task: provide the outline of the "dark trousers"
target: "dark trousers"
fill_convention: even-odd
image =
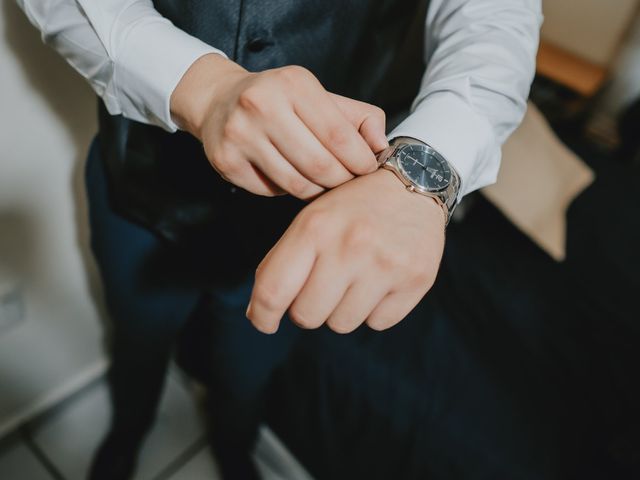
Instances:
[[[258,422],[260,399],[271,374],[286,358],[296,336],[296,329],[285,319],[278,333],[270,336],[259,333],[244,316],[253,281],[252,274],[238,284],[213,286],[189,273],[195,260],[192,253],[161,240],[148,231],[115,213],[109,203],[106,177],[97,142],[93,142],[89,153],[86,171],[91,233],[91,246],[101,273],[111,325],[110,345],[112,360],[109,376],[113,407],[112,432],[120,433],[137,446],[153,422],[171,357],[179,337],[183,339],[183,346],[191,358],[197,358],[199,346],[204,355],[193,366],[211,389],[214,406],[211,411],[220,415],[213,419],[215,430],[225,437],[227,443],[252,441]]]
[[[103,277],[108,305],[113,320],[111,381],[114,409],[113,429],[135,430],[141,436],[151,425],[172,350],[180,336],[182,348],[199,349],[194,339],[205,339],[205,373],[214,394],[217,431],[236,444],[252,440],[268,378],[287,357],[293,344],[301,345],[294,362],[287,362],[271,412],[272,425],[317,478],[558,479],[639,478],[638,417],[638,316],[637,301],[640,227],[636,187],[640,175],[624,174],[625,188],[620,189],[619,175],[603,176],[573,204],[569,217],[568,261],[556,265],[485,202],[479,202],[466,221],[449,226],[446,252],[436,286],[407,319],[394,329],[380,333],[363,329],[344,337],[325,330],[301,336],[286,318],[278,334],[266,337],[253,329],[243,315],[252,284],[250,277],[239,283],[213,286],[192,276],[195,269],[190,253],[163,243],[146,231],[114,214],[107,201],[104,173],[94,144],[87,169],[93,248]],[[613,191],[621,195],[620,207],[610,211],[602,200]]]

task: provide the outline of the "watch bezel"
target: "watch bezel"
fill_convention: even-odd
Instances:
[[[444,156],[428,144],[424,142],[411,137],[401,136],[397,136],[390,141],[390,145],[385,149],[376,155],[379,167],[389,170],[404,184],[407,190],[433,198],[442,206],[449,221],[459,201],[459,193],[461,190],[461,182],[460,177],[455,167],[448,162]],[[404,168],[399,164],[397,154],[404,146],[417,144],[424,146],[426,151],[445,164],[450,170],[451,174],[448,185],[438,190],[434,190],[425,188],[413,181]]]
[[[451,186],[453,179],[453,172],[451,167],[443,156],[437,151],[428,145],[426,144],[413,144],[404,143],[396,148],[392,155],[396,168],[398,168],[409,184],[413,186],[416,191],[431,194],[444,192]],[[425,155],[430,155],[438,161],[442,165],[449,168],[448,177],[445,184],[441,187],[437,188],[424,186],[414,181],[410,172],[405,169],[402,163],[399,159],[401,152],[406,149],[412,149],[416,147],[424,151]]]

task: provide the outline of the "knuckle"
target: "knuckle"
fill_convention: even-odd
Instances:
[[[404,284],[406,288],[417,291],[427,291],[431,289],[435,282],[436,278],[436,274],[429,269],[424,263],[416,262],[411,263],[405,263],[400,267],[403,271]]]
[[[297,198],[305,198],[306,195],[310,190],[311,185],[309,181],[301,177],[296,176],[289,179],[287,183],[287,191]]]
[[[343,241],[345,249],[350,252],[356,252],[369,249],[371,245],[373,233],[373,225],[370,220],[360,219],[353,223],[345,232]]]
[[[312,236],[317,236],[326,230],[327,226],[330,222],[330,214],[324,210],[316,209],[309,209],[305,211],[300,220],[302,230]]]
[[[340,321],[330,320],[327,322],[327,326],[336,333],[344,335],[344,334],[348,334],[352,332],[356,329],[356,326]]]
[[[262,93],[258,87],[253,86],[248,88],[241,92],[238,98],[238,103],[243,109],[250,110],[261,110],[263,96]]]
[[[220,173],[226,175],[224,176],[232,175],[238,171],[238,162],[234,161],[229,148],[223,147],[216,150],[212,158],[212,163]]]
[[[438,266],[437,264],[433,264],[428,257],[414,258],[409,254],[405,254],[407,258],[402,259],[408,271],[415,280],[421,283],[432,281],[435,277],[435,272],[437,272]]]
[[[269,197],[274,197],[281,196],[282,194],[275,190],[268,188],[261,193],[262,196]]]
[[[312,329],[318,327],[318,323],[314,321],[302,312],[300,307],[294,305],[288,310],[288,315],[292,322],[302,328],[308,329]]]
[[[402,258],[402,254],[398,252],[393,252],[388,249],[380,249],[375,253],[374,260],[377,268],[385,272],[389,272],[405,266],[404,261]]]
[[[351,169],[358,175],[363,175],[371,173],[377,169],[377,163],[373,154],[368,151],[351,163]]]
[[[225,140],[236,141],[240,140],[242,138],[244,130],[242,126],[241,122],[237,116],[231,116],[226,122],[223,128],[222,136]]]
[[[395,324],[395,322],[385,319],[384,320],[380,319],[375,319],[377,320],[369,320],[366,322],[369,328],[370,328],[375,331],[383,331],[388,329]]]
[[[215,166],[219,154],[217,146],[217,142],[213,142],[208,140],[203,143],[204,152],[207,158],[211,164]]]
[[[292,66],[287,66],[281,69],[281,75],[284,81],[294,84],[303,81],[308,80],[314,76],[308,69],[298,65],[290,65]]]
[[[323,191],[325,189],[319,185],[315,184],[311,182],[305,178],[296,176],[287,182],[288,189],[285,189],[295,197],[303,200],[307,200],[312,198]]]
[[[331,172],[333,168],[333,164],[329,161],[324,158],[316,158],[311,161],[308,168],[309,175],[315,178],[324,178],[328,176]]]
[[[393,256],[396,262],[397,266],[402,268],[406,268],[409,272],[414,273],[421,271],[423,269],[423,265],[417,257],[416,259],[415,253],[408,250],[397,250],[393,252]]]
[[[340,126],[334,125],[329,127],[327,134],[328,136],[328,141],[333,145],[340,147],[341,146],[345,146],[349,140],[349,136],[345,129]]]
[[[227,178],[233,179],[239,176],[243,169],[242,168],[240,162],[236,161],[228,161],[226,164],[224,173]]]
[[[268,311],[276,311],[282,308],[283,302],[280,294],[277,289],[272,286],[268,286],[262,282],[256,281],[254,288],[254,301],[262,308]]]
[[[424,288],[425,286],[429,290],[432,288],[435,282],[435,275],[431,274],[426,268],[417,269],[417,270],[413,272],[413,276],[415,284],[420,287]]]
[[[219,147],[212,150],[209,158],[214,167],[220,172],[223,173],[227,170],[228,157],[227,153],[224,148]]]
[[[373,106],[373,115],[384,121],[385,119],[386,121],[386,115],[385,111],[381,108],[377,106]]]

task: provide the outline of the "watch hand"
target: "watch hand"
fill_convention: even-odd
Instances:
[[[415,166],[417,164],[423,165],[419,163],[416,159],[409,155],[407,155],[407,158],[413,161]]]
[[[424,169],[426,167],[426,163],[424,164],[421,163],[417,160],[410,156],[407,157],[414,161],[414,165],[419,165]]]

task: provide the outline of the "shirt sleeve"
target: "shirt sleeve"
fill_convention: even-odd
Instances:
[[[136,121],[159,126],[169,131],[175,131],[177,127],[170,115],[170,100],[172,92],[188,68],[201,56],[210,53],[225,54],[179,29],[155,10],[151,0],[16,0],[29,19],[41,32],[43,40],[64,56],[68,63],[84,77],[103,100],[109,113],[115,115],[119,114]]]
[[[419,92],[412,105],[410,115],[390,133],[389,138],[404,136],[416,138],[430,145],[446,158],[460,175],[461,181],[460,196],[495,182],[501,159],[501,146],[521,121],[526,110],[526,102],[535,71],[535,62],[542,16],[540,0],[431,0],[426,19],[425,51],[427,66]]]

